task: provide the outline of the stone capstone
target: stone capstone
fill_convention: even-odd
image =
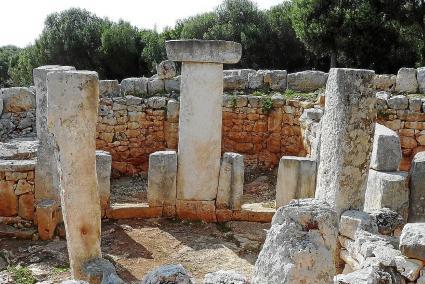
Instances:
[[[270,230],[268,231],[266,240],[255,264],[252,284],[299,283],[331,283],[336,272],[336,263],[338,258],[337,245],[338,228],[337,227],[337,213],[325,202],[312,199],[292,200],[288,205],[279,208],[273,218]]]
[[[375,126],[375,130],[373,143],[371,160],[370,164],[370,168],[375,170],[382,171],[397,171],[402,157],[400,138],[396,132],[382,125],[377,123]]]
[[[194,282],[191,276],[184,268],[180,263],[176,265],[164,265],[154,269],[147,274],[142,280],[139,284],[162,284],[166,283],[181,284],[193,284]]]

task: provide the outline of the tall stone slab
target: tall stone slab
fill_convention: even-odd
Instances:
[[[408,221],[409,223],[420,222],[425,222],[425,152],[419,152],[413,157],[410,173],[410,193],[409,216]]]
[[[242,201],[244,178],[244,159],[243,155],[236,153],[227,152],[223,154],[223,158],[221,163],[219,180],[217,196],[216,201],[216,205],[217,209],[232,209],[239,210],[241,209]]]
[[[375,92],[371,89],[375,72],[368,70],[345,69],[335,68],[330,71],[326,89],[325,113],[322,119],[320,157],[316,190],[316,198],[328,202],[339,214],[348,209],[362,209],[371,155],[376,115],[375,104]]]
[[[174,61],[182,61],[182,68],[180,98],[179,133],[178,152],[177,200],[210,201],[216,199],[220,167],[221,145],[222,113],[223,74],[223,63],[237,63],[241,56],[241,45],[237,43],[224,41],[179,40],[165,42],[168,58]]]
[[[106,214],[106,211],[110,204],[110,191],[111,185],[110,181],[111,177],[112,157],[109,152],[98,150],[96,153],[96,168],[98,184],[99,188],[100,200],[100,204],[103,218]]]
[[[50,72],[47,76],[48,104],[48,124],[49,132],[53,133],[55,145],[55,155],[58,165],[60,181],[61,204],[66,231],[66,235],[72,278],[82,280],[90,281],[89,277],[83,272],[83,264],[92,259],[101,257],[100,243],[101,221],[100,199],[96,171],[96,160],[95,143],[97,115],[99,96],[99,84],[97,72],[87,71],[68,71],[66,72]]]
[[[316,180],[317,168],[316,161],[310,158],[287,156],[281,158],[279,165],[276,189],[276,208],[289,204],[290,201],[294,199],[313,198],[315,194]]]
[[[40,202],[43,200],[52,200],[59,203],[59,192],[58,185],[57,168],[54,157],[54,149],[50,131],[47,126],[47,117],[48,113],[47,100],[48,95],[46,81],[48,72],[61,72],[75,70],[75,68],[70,66],[46,65],[33,69],[33,78],[36,91],[36,122],[37,136],[39,143],[37,154],[37,165],[35,169],[35,194],[36,202]]]

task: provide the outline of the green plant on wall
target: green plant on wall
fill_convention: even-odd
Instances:
[[[273,108],[273,103],[271,97],[263,97],[261,100],[261,104],[263,114],[264,113],[269,113]]]
[[[14,267],[10,267],[8,268],[8,272],[9,272],[13,275],[14,283],[19,284],[33,284],[37,282],[37,281],[28,268],[20,266],[16,266]]]
[[[233,109],[235,109],[237,104],[237,100],[236,95],[231,95],[230,98],[230,107]]]

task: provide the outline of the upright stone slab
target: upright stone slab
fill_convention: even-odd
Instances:
[[[331,69],[327,83],[326,92],[325,114],[322,119],[320,158],[316,191],[316,198],[328,202],[339,214],[348,209],[361,209],[363,205],[363,197],[365,192],[371,153],[376,115],[375,104],[375,92],[371,89],[375,72],[368,70],[344,69],[336,68]]]
[[[420,222],[425,222],[425,152],[418,152],[412,160],[412,164],[410,172],[410,194],[409,215],[408,219],[409,223]]]
[[[47,74],[48,105],[48,123],[49,131],[53,133],[55,144],[55,156],[57,160],[60,179],[61,203],[66,232],[67,242],[72,278],[90,281],[89,277],[83,272],[82,267],[85,262],[95,258],[101,257],[100,243],[101,223],[101,214],[96,169],[95,143],[97,115],[99,96],[99,84],[97,72],[88,71],[69,71],[56,73],[52,72]]]
[[[372,155],[371,159],[370,168],[380,171],[397,171],[402,157],[400,138],[396,132],[380,124],[376,124],[372,151]]]
[[[175,151],[157,151],[149,156],[148,186],[147,194],[149,206],[153,207],[164,206],[175,206],[176,202],[176,189],[177,167],[177,155]]]
[[[210,201],[216,199],[220,166],[221,146],[222,111],[223,75],[223,63],[237,63],[241,56],[241,45],[237,43],[224,41],[180,40],[166,42],[166,47],[168,58],[174,61],[182,61],[179,127],[178,160],[177,189],[177,200]]]
[[[276,208],[289,204],[290,201],[294,199],[313,198],[315,194],[317,168],[316,163],[313,159],[309,158],[288,156],[285,156],[280,159],[276,188]]]
[[[112,157],[109,152],[98,150],[100,151],[96,151],[96,167],[97,177],[99,189],[100,198],[100,202],[102,217],[106,215],[106,209],[109,208],[110,202],[110,183],[111,175]]]
[[[227,152],[223,154],[222,164],[221,162],[219,181],[216,203],[217,209],[232,209],[241,210],[241,199],[243,194],[244,172],[244,162],[243,155]]]
[[[54,149],[50,131],[47,126],[47,118],[48,114],[47,101],[48,96],[47,91],[46,79],[49,72],[62,72],[71,70],[75,70],[75,68],[70,66],[49,65],[36,68],[33,71],[33,76],[36,92],[36,120],[37,136],[39,143],[37,154],[37,165],[35,169],[35,194],[36,202],[40,202],[43,200],[53,200],[59,202],[60,199],[59,194],[57,170],[57,166],[54,157]]]

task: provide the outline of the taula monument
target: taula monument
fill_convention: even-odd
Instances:
[[[425,69],[402,68],[397,75],[379,75],[371,70],[333,68],[329,72],[307,71],[289,74],[284,70],[223,70],[223,64],[237,64],[242,56],[242,46],[236,42],[197,40],[166,41],[167,60],[158,66],[158,74],[150,78],[128,78],[119,83],[113,80],[99,80],[97,72],[76,70],[70,66],[42,66],[33,70],[35,88],[10,88],[0,90],[0,147],[0,236],[52,240],[64,226],[72,280],[62,283],[125,283],[114,265],[102,254],[101,219],[166,218],[212,223],[239,222],[272,223],[249,278],[230,270],[208,273],[202,283],[304,284],[317,283],[363,284],[425,283],[425,98],[410,95],[425,91]],[[246,168],[262,168],[276,168],[276,205],[260,206],[246,202],[244,188]],[[111,175],[130,175],[147,172],[146,202],[128,204],[111,202]],[[195,283],[189,272],[181,264],[167,264],[151,270],[139,283]],[[312,101],[282,96],[286,89],[307,93],[317,91],[319,95]],[[258,96],[258,91],[268,89],[271,96]],[[175,62],[181,62],[181,75],[177,76]],[[229,91],[246,92],[238,95],[222,94]],[[29,226],[20,229],[22,221]]]

